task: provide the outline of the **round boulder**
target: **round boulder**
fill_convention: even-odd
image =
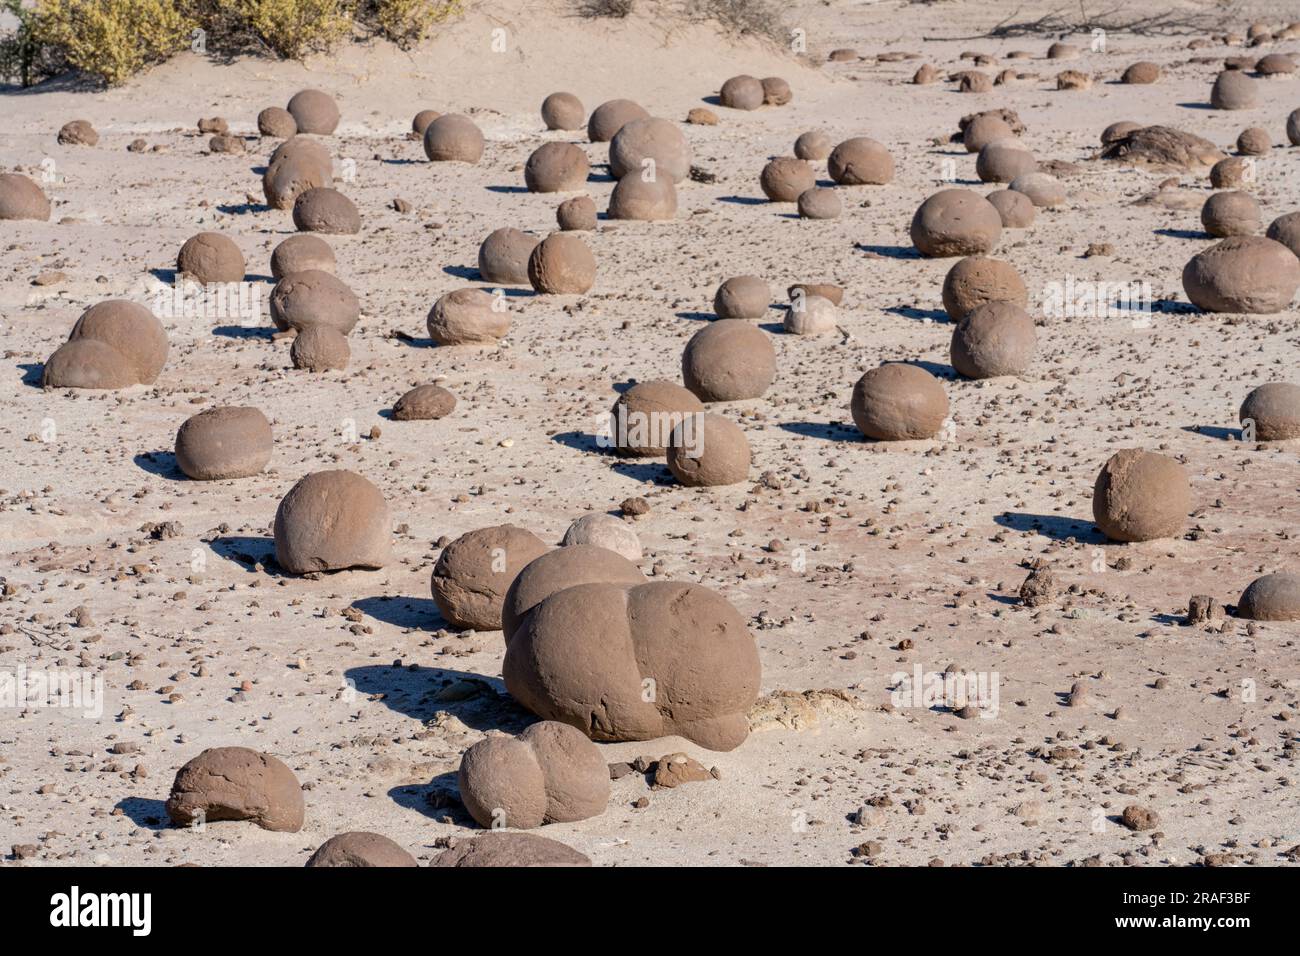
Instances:
[[[957,322],[976,308],[988,302],[1001,301],[1012,302],[1025,309],[1028,302],[1028,290],[1016,269],[1005,261],[982,256],[972,256],[960,260],[946,274],[942,289],[942,299],[946,313],[952,321]]]
[[[761,397],[774,381],[776,370],[776,356],[771,340],[766,333],[745,319],[722,319],[710,323],[693,335],[684,349],[682,359],[682,376],[686,387],[703,402],[737,401]]]
[[[276,561],[287,573],[300,574],[356,568],[379,569],[392,561],[392,525],[389,506],[378,488],[362,476],[348,470],[327,470],[309,474],[297,482],[280,502],[273,522]]]
[[[868,137],[856,137],[840,142],[829,155],[827,169],[831,178],[840,185],[881,185],[889,183],[894,177],[894,162],[890,153],[882,144]]]
[[[1020,305],[1007,301],[990,301],[977,307],[964,316],[954,330],[950,350],[951,362],[957,372],[967,378],[980,379],[1023,374],[1032,362],[1036,345],[1036,334],[1033,320]]]
[[[1284,245],[1271,239],[1255,236],[1236,236],[1225,239],[1192,257],[1183,270],[1182,279],[1184,289],[1190,301],[1206,312],[1272,314],[1287,308],[1300,284],[1300,260]]]
[[[427,317],[427,328],[432,341],[442,346],[495,344],[508,333],[512,317],[504,299],[480,288],[461,288],[440,296]]]
[[[942,385],[934,376],[920,367],[901,363],[888,363],[866,372],[856,383],[852,394],[850,410],[856,426],[868,438],[885,441],[927,439],[938,433],[948,417],[949,403]]]
[[[911,223],[910,234],[914,245],[922,255],[929,257],[946,257],[984,254],[992,250],[997,244],[1001,231],[1001,217],[996,209],[979,194],[963,189],[947,189],[934,194],[923,202],[917,210]]]
[[[1249,428],[1255,441],[1278,441],[1300,438],[1300,385],[1279,382],[1261,385],[1250,392],[1240,408],[1239,417],[1244,429]]]
[[[540,112],[547,130],[576,130],[582,128],[586,116],[584,106],[576,96],[567,92],[555,92],[547,96],[542,103]]]
[[[620,395],[611,411],[609,444],[622,454],[638,457],[661,457],[665,454],[671,434],[682,421],[689,417],[703,415],[704,405],[694,393],[674,383],[660,380],[653,380],[638,383]]]
[[[615,99],[603,103],[594,110],[588,119],[587,128],[589,139],[593,142],[609,142],[628,121],[647,118],[651,115],[639,104],[626,99]]]
[[[431,161],[457,161],[473,165],[478,163],[484,151],[484,138],[482,132],[472,120],[462,114],[445,114],[430,123],[424,134],[423,144],[426,155]]]
[[[419,866],[414,857],[392,840],[380,834],[362,831],[353,831],[336,835],[321,845],[304,865],[309,868],[412,867]]]
[[[174,449],[177,466],[190,478],[196,480],[224,480],[248,477],[262,472],[270,459],[273,447],[272,429],[264,414],[257,407],[217,406],[193,415],[182,424],[176,435]]]
[[[346,335],[356,326],[360,316],[360,303],[356,296],[346,284],[331,273],[319,269],[287,274],[277,283],[270,296],[270,312],[273,323],[281,331],[295,330],[300,331],[314,324],[327,325]]]
[[[1119,542],[1134,542],[1173,537],[1183,532],[1192,506],[1190,484],[1185,469],[1171,458],[1139,449],[1124,449],[1111,457],[1103,467],[1096,481],[1093,496],[1093,512],[1097,526],[1107,538]]]
[[[296,273],[310,271],[321,271],[333,274],[336,268],[336,259],[332,248],[326,240],[315,235],[305,233],[291,236],[279,243],[272,252],[270,263],[272,275],[277,282],[287,276]]]
[[[394,405],[392,412],[392,418],[399,421],[422,420],[435,420],[444,417],[452,412],[456,405],[455,396],[446,389],[434,384],[425,384],[414,388],[403,394]]]
[[[760,176],[760,187],[769,200],[776,202],[796,202],[799,195],[815,186],[816,178],[813,169],[805,161],[791,157],[778,157],[769,161],[764,167]]]
[[[562,232],[552,234],[536,245],[528,259],[528,274],[530,283],[536,292],[547,294],[581,294],[587,292],[594,283],[597,268],[594,257],[585,242],[577,236]]]
[[[536,237],[510,227],[504,227],[491,232],[479,247],[477,259],[479,273],[484,281],[506,285],[528,285],[528,260],[539,241]]]
[[[525,183],[530,192],[543,193],[576,191],[584,187],[590,171],[589,161],[584,150],[573,143],[557,142],[547,142],[538,147],[528,158],[524,170]]]
[[[321,135],[330,135],[335,131],[340,119],[340,110],[334,98],[320,90],[306,89],[295,94],[287,105],[287,111],[293,116],[298,132]]]
[[[176,774],[165,807],[168,816],[178,827],[224,821],[251,821],[263,829],[284,832],[296,832],[302,829],[305,816],[305,806],[300,783],[290,768],[274,756],[242,747],[220,747],[206,750],[185,764]]]
[[[361,228],[360,214],[354,203],[342,193],[331,187],[318,187],[304,190],[294,201],[292,216],[295,226],[299,231],[332,234],[358,234]]]
[[[502,608],[506,593],[515,578],[526,565],[547,552],[546,544],[529,531],[510,524],[475,529],[462,535],[442,550],[431,576],[432,596],[444,619],[454,627],[475,630],[495,630],[502,627]]]
[[[1275,573],[1263,576],[1252,582],[1242,594],[1237,606],[1237,615],[1246,619],[1268,621],[1300,621],[1300,575],[1289,573]]]
[[[692,151],[686,138],[674,123],[660,118],[649,117],[628,121],[611,140],[609,153],[610,169],[616,180],[634,173],[644,176],[652,171],[654,176],[665,176],[678,184],[687,178],[692,163]]]
[[[23,175],[14,173],[0,173],[0,220],[29,220],[48,221],[51,211],[51,205],[40,186],[33,180]]]
[[[194,279],[202,285],[217,283],[237,283],[243,281],[246,269],[245,259],[238,247],[230,238],[220,233],[206,232],[191,237],[181,247],[177,261],[177,273]]]

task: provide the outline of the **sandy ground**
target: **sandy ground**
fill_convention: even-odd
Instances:
[[[1230,605],[1260,572],[1300,568],[1297,446],[1239,442],[1236,408],[1255,384],[1296,378],[1300,310],[1247,318],[1188,312],[1178,276],[1187,258],[1210,243],[1192,210],[1135,204],[1167,176],[1094,160],[1100,130],[1119,118],[1178,126],[1230,148],[1243,127],[1265,126],[1279,147],[1261,161],[1255,190],[1268,220],[1300,207],[1300,149],[1284,148],[1284,117],[1300,104],[1300,76],[1263,82],[1261,107],[1242,113],[1205,109],[1216,66],[1189,58],[1243,54],[1241,46],[1186,51],[1187,37],[1108,36],[1106,49],[1065,65],[1041,59],[1054,36],[952,40],[986,32],[1019,3],[796,5],[789,21],[807,32],[808,60],[650,20],[594,24],[518,4],[485,4],[416,53],[360,45],[307,65],[181,56],[121,90],[37,89],[0,99],[0,168],[53,173],[51,222],[4,223],[0,283],[6,375],[0,377],[0,545],[4,553],[0,668],[89,668],[105,680],[102,719],[46,708],[0,710],[0,852],[24,846],[22,864],[299,864],[329,835],[354,828],[387,833],[423,861],[477,829],[454,798],[459,754],[489,730],[516,731],[532,719],[503,693],[501,634],[448,631],[428,594],[438,539],[509,520],[556,542],[573,517],[644,495],[653,510],[635,521],[649,572],[718,589],[748,617],[763,663],[763,692],[835,690],[761,719],[740,749],[715,755],[679,739],[601,746],[611,762],[684,750],[718,771],[720,779],[656,792],[637,774],[616,781],[604,816],[539,831],[584,851],[597,865],[1283,863],[1300,838],[1296,756],[1300,662],[1295,624],[1185,626],[1188,596],[1207,593]],[[342,187],[363,211],[362,234],[330,239],[364,310],[346,373],[298,373],[269,331],[201,320],[168,322],[172,355],[157,384],[114,393],[42,391],[39,368],[87,305],[170,279],[177,249],[191,233],[217,229],[235,238],[269,294],[269,250],[293,230],[289,215],[263,206],[257,173],[274,143],[256,138],[254,116],[307,84],[336,93],[345,117],[330,147],[356,171]],[[546,92],[569,88],[588,106],[623,95],[678,121],[738,72],[788,77],[794,103],[683,128],[712,184],[684,183],[674,223],[609,223],[587,237],[600,265],[595,289],[579,298],[512,290],[513,331],[499,349],[431,348],[424,317],[438,295],[476,280],[476,246],[500,225],[549,232],[559,197],[523,191],[522,163],[546,139],[575,139],[601,165],[606,147],[542,129],[536,109]],[[975,188],[974,157],[944,142],[964,114],[1001,105],[1018,111],[1038,158],[1078,162],[1066,205],[1003,237],[996,254],[1016,265],[1037,301],[1048,282],[1148,280],[1161,306],[1144,329],[1125,318],[1040,318],[1038,359],[1026,377],[977,383],[954,378],[938,291],[952,260],[918,259],[906,233],[913,210],[952,170]],[[765,276],[777,294],[793,281],[835,281],[847,288],[841,335],[809,340],[781,333],[776,307],[765,322],[779,355],[778,381],[763,399],[726,406],[753,446],[753,483],[697,492],[676,486],[661,462],[614,460],[594,447],[594,425],[627,381],[678,376],[681,347],[709,316],[716,283],[741,272]],[[397,562],[384,570],[292,579],[265,566],[277,501],[302,474],[329,466],[357,470],[381,487],[395,512]],[[162,805],[177,767],[206,747],[238,744],[280,755],[304,782],[308,823],[293,835],[226,823],[200,833],[167,827]],[[841,219],[805,222],[761,198],[758,170],[808,128],[882,140],[898,163],[891,185],[847,189]],[[1104,460],[1122,446],[1158,450],[1186,464],[1196,502],[1187,537],[1135,545],[1106,544],[1091,524],[1091,486]],[[945,379],[955,427],[941,440],[877,445],[860,440],[846,410],[854,380],[883,360],[916,360]],[[206,484],[184,480],[170,452],[180,422],[211,404],[256,404],[272,419],[277,444],[269,470],[254,479]],[[998,680],[997,716],[964,720],[943,708],[890,705],[896,671],[955,668]],[[424,107],[471,112],[489,140],[479,165],[430,164],[404,131]],[[921,61],[957,70],[967,49],[999,57],[1020,48],[1037,59],[999,62],[1038,75],[981,95],[907,82]],[[386,411],[406,388],[437,379],[460,398],[455,414],[438,422],[391,422]],[[248,156],[210,155],[195,120],[218,114],[250,138]],[[1064,593],[1034,610],[1015,597],[1032,561],[1050,561]],[[1280,2],[1236,9],[1221,29],[1294,19]],[[1160,84],[1136,88],[1110,82],[1138,58],[1166,65]],[[57,145],[59,126],[81,116],[102,136],[94,149]],[[1056,92],[1051,77],[1070,66],[1101,76],[1091,90]],[[1160,814],[1156,830],[1133,833],[1116,822],[1129,803]],[[588,189],[603,211],[613,183],[597,164]],[[825,63],[837,47],[857,48],[861,61]],[[885,51],[918,52],[924,59],[877,63]],[[1209,195],[1205,175],[1186,175],[1182,186]],[[491,52],[495,28],[506,29],[507,52]],[[1113,255],[1083,257],[1092,243],[1111,243]],[[1078,707],[1064,701],[1076,682],[1088,691]]]

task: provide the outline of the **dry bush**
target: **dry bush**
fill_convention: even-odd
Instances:
[[[54,54],[71,66],[103,80],[110,85],[120,83],[147,66],[160,62],[189,45],[192,23],[172,0],[40,0],[30,15],[30,41],[37,45],[26,52],[30,58]]]
[[[404,49],[418,43],[433,31],[434,27],[463,12],[463,6],[460,0],[372,0],[367,9],[364,19],[372,24],[378,32]]]
[[[578,4],[578,13],[582,16],[589,18],[611,18],[620,19],[625,18],[633,12],[635,0],[581,0]]]
[[[692,20],[711,20],[722,26],[724,30],[735,34],[756,36],[784,46],[790,38],[784,19],[785,5],[777,0],[686,0],[685,13]]]
[[[352,14],[353,3],[348,0],[198,0],[194,4],[199,21],[208,32],[208,44],[219,45],[225,40],[236,41],[241,37],[252,36],[277,55],[287,58],[300,58],[310,53],[326,50],[350,34],[353,25]]]

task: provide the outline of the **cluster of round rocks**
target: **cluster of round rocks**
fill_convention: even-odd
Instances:
[[[647,740],[675,733],[709,749],[730,750],[744,741],[761,674],[755,643],[734,606],[703,585],[647,579],[638,567],[642,547],[627,522],[601,513],[575,520],[556,549],[528,530],[509,524],[471,530],[443,548],[431,576],[430,591],[442,617],[454,627],[503,632],[508,692],[541,719],[517,737],[492,734],[464,753],[457,778],[465,808],[483,827],[525,829],[603,814],[609,795],[609,773],[592,741]],[[985,196],[968,189],[941,189],[918,206],[909,233],[922,257],[958,258],[943,280],[942,305],[953,326],[950,356],[956,374],[973,380],[1026,374],[1038,340],[1025,283],[1011,264],[991,257],[1003,230],[1029,228],[1038,210],[1065,205],[1065,191],[1022,141],[1019,118],[1004,109],[963,117],[956,139],[973,155],[980,182],[1006,186]],[[747,481],[752,453],[742,428],[707,405],[760,399],[774,383],[779,365],[771,338],[755,323],[772,306],[771,288],[760,276],[742,275],[724,281],[713,296],[715,318],[688,341],[681,359],[682,385],[660,379],[636,383],[619,396],[610,415],[618,454],[661,458],[684,486],[721,486]],[[345,369],[361,302],[338,276],[334,251],[322,235],[356,235],[363,225],[356,205],[334,187],[333,158],[319,139],[334,134],[342,115],[332,96],[305,89],[256,117],[260,134],[282,140],[268,159],[262,185],[269,207],[291,211],[297,231],[271,253],[271,317],[299,369]],[[1262,237],[1259,202],[1239,190],[1214,194],[1201,212],[1205,231],[1222,241],[1193,257],[1182,276],[1189,299],[1206,311],[1269,313],[1288,307],[1300,282],[1300,212],[1279,216]],[[479,277],[493,286],[528,285],[541,294],[581,294],[593,287],[597,262],[579,233],[596,229],[596,207],[584,190],[591,164],[581,145],[557,140],[540,145],[523,167],[529,192],[568,194],[555,211],[559,230],[542,239],[506,226],[489,234],[478,249]],[[290,575],[385,567],[393,561],[392,515],[381,489],[354,471],[308,473],[283,496],[273,521],[276,562]],[[617,181],[606,213],[609,220],[673,220],[677,188],[691,173],[692,149],[679,127],[625,98],[603,102],[589,115],[576,96],[561,91],[545,98],[540,113],[548,131],[585,131],[590,143],[608,143],[609,169]],[[178,771],[166,807],[173,822],[249,820],[269,830],[298,831],[306,817],[302,789],[291,769],[272,755],[231,746],[205,751]],[[169,355],[165,330],[152,312],[130,301],[110,300],[88,308],[44,367],[46,387],[117,389],[156,381]],[[841,188],[888,185],[895,161],[885,146],[863,135],[836,143],[824,132],[811,129],[760,171],[759,186],[769,201],[794,203],[803,219],[834,219],[843,211]],[[1181,462],[1143,449],[1125,449],[1104,463],[1093,490],[1094,520],[1112,542],[1148,541],[1182,534],[1192,507],[1190,480]],[[932,440],[950,422],[948,394],[939,380],[919,365],[891,361],[865,372],[853,387],[849,414],[862,435],[874,441]],[[218,406],[186,419],[175,436],[176,465],[193,480],[235,480],[262,473],[273,453],[272,424],[257,407]],[[437,299],[426,320],[431,340],[446,346],[494,344],[508,334],[511,314],[503,295],[477,287],[453,290]],[[531,834],[491,832],[444,852],[433,865],[589,865],[583,854]],[[411,124],[430,162],[479,163],[486,139],[470,117],[423,109]],[[1239,417],[1258,442],[1300,439],[1300,385],[1269,382],[1248,394]],[[245,281],[246,258],[228,235],[206,231],[187,240],[177,254],[177,274],[204,285]],[[836,332],[844,290],[827,282],[790,286],[783,327],[797,337]],[[379,834],[348,831],[323,843],[308,866],[411,866],[411,854]],[[1237,604],[1240,616],[1262,620],[1300,620],[1300,576],[1276,572],[1252,581]],[[48,221],[52,206],[39,185],[19,173],[0,174],[0,219]],[[718,103],[745,112],[792,101],[786,81],[737,76],[722,84]],[[455,411],[456,398],[439,386],[426,383],[397,398],[391,417],[400,421],[440,418]],[[1258,90],[1239,64],[1216,78],[1209,100],[1216,109],[1252,109]],[[87,121],[74,121],[60,130],[60,143],[93,146],[99,138]],[[1266,131],[1251,128],[1237,140],[1241,155],[1260,155],[1270,147]],[[1121,82],[1143,84],[1159,81],[1160,67],[1143,61],[1127,68]],[[1295,70],[1287,57],[1270,54],[1251,67],[1262,77]],[[1116,123],[1102,137],[1109,143],[1141,131],[1138,124]],[[1287,120],[1287,137],[1300,146],[1299,109]],[[814,165],[823,162],[835,188],[818,187]],[[227,137],[225,122],[201,120],[200,130]],[[656,423],[646,434],[625,429],[637,419]],[[1070,58],[1068,44],[1055,44],[1048,58]],[[963,90],[982,86],[966,72]]]

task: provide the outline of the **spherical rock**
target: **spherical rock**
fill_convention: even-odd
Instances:
[[[1237,605],[1237,616],[1251,620],[1276,621],[1300,621],[1300,575],[1289,573],[1273,573],[1261,577],[1252,582],[1243,593]]]
[[[1206,312],[1273,314],[1288,307],[1300,283],[1300,260],[1284,245],[1271,239],[1255,236],[1236,236],[1225,239],[1194,256],[1185,267],[1182,275],[1183,287],[1190,301]]]
[[[588,545],[612,551],[633,562],[641,560],[642,550],[637,534],[627,522],[603,512],[592,512],[574,520],[564,534],[561,544],[565,548],[580,545]]]
[[[756,319],[764,316],[771,302],[771,291],[767,282],[757,276],[743,275],[729,278],[720,284],[713,297],[714,313],[720,318]]]
[[[611,140],[609,150],[610,170],[617,180],[633,173],[640,175],[652,168],[655,176],[666,176],[677,184],[686,179],[692,163],[692,151],[685,137],[676,125],[667,120],[650,117],[628,121]]]
[[[290,348],[291,360],[295,368],[315,372],[345,369],[350,361],[350,349],[346,335],[331,326],[317,323],[309,325],[297,333]]]
[[[828,188],[813,187],[800,194],[797,201],[798,212],[801,218],[823,220],[839,218],[843,210],[843,204],[838,193],[834,189]]]
[[[828,174],[839,185],[882,185],[890,182],[894,175],[894,161],[887,149],[880,143],[867,137],[855,137],[839,143],[830,154],[827,161]]]
[[[978,114],[966,126],[962,132],[962,141],[967,153],[978,153],[987,145],[995,141],[1016,139],[1016,133],[1001,115],[991,112]]]
[[[332,159],[328,149],[317,140],[305,135],[296,135],[281,143],[271,152],[267,165],[273,165],[283,160],[293,159],[298,160],[307,160],[321,168],[328,175],[332,170]]]
[[[495,344],[509,332],[511,315],[503,300],[481,288],[461,288],[440,296],[427,316],[427,327],[432,340],[442,346]]]
[[[90,122],[86,120],[73,120],[64,125],[60,130],[57,137],[59,143],[65,145],[94,146],[98,143],[99,137]]]
[[[796,140],[793,149],[794,155],[799,159],[807,161],[816,161],[825,160],[832,152],[834,145],[829,135],[819,130],[813,130],[802,133]]]
[[[446,389],[434,384],[425,384],[414,388],[403,394],[394,405],[392,412],[393,419],[399,421],[440,419],[451,413],[456,405],[455,396]]]
[[[838,313],[834,303],[817,295],[805,295],[791,302],[787,309],[783,322],[784,331],[793,334],[807,336],[825,335],[835,332],[838,324]]]
[[[1143,85],[1155,83],[1160,79],[1161,71],[1158,64],[1148,61],[1140,61],[1132,64],[1126,68],[1121,78],[1121,82],[1126,84]]]
[[[1261,385],[1250,392],[1240,408],[1239,419],[1245,428],[1249,424],[1255,441],[1279,441],[1300,438],[1300,385],[1279,382]]]
[[[430,109],[425,109],[417,113],[412,121],[412,132],[416,134],[422,140],[430,124],[444,114],[440,112]]]
[[[1212,194],[1203,205],[1200,216],[1203,227],[1210,235],[1221,238],[1258,234],[1262,225],[1262,211],[1257,201],[1248,193],[1240,191],[1228,191]]]
[[[93,389],[119,389],[139,384],[139,376],[129,359],[111,345],[95,339],[74,339],[64,343],[44,362],[42,383],[45,388],[61,387]]]
[[[11,173],[0,173],[0,220],[29,220],[48,221],[51,211],[51,204],[41,188],[35,181],[21,174]]]
[[[346,470],[327,470],[312,473],[299,480],[279,503],[274,522],[275,559],[287,573],[298,574],[356,568],[380,569],[392,561],[392,523],[388,504],[377,487],[360,475]]]
[[[473,818],[484,827],[528,829],[554,822],[572,822],[600,815],[607,808],[610,786],[609,770],[597,747],[581,731],[565,723],[542,721],[527,728],[517,737],[490,736],[469,748],[463,755],[457,778],[462,801]]]
[[[914,215],[910,229],[910,235],[914,245],[922,255],[929,257],[967,256],[987,253],[996,246],[1001,232],[1001,217],[996,209],[978,193],[964,189],[946,189],[932,195],[921,204]]]
[[[528,285],[528,260],[539,241],[536,237],[510,227],[504,227],[491,232],[478,249],[478,269],[483,281],[507,285]]]
[[[1184,529],[1192,504],[1189,479],[1184,468],[1171,458],[1139,449],[1124,449],[1112,456],[1103,467],[1096,481],[1093,496],[1093,514],[1098,527],[1111,541],[1136,542],[1176,536]]]
[[[315,324],[325,324],[346,335],[356,326],[360,316],[360,303],[356,296],[346,284],[331,273],[318,269],[287,274],[275,285],[270,297],[270,312],[273,323],[281,331],[295,330],[300,331]]]
[[[575,95],[567,92],[556,92],[548,95],[542,103],[540,112],[547,130],[577,130],[583,127],[586,115],[584,106]]]
[[[502,629],[507,645],[511,641],[527,614],[551,595],[580,584],[605,583],[636,585],[645,582],[646,578],[629,557],[605,545],[578,542],[570,543],[566,541],[563,547],[545,553],[528,563],[515,577],[505,595],[501,613]],[[621,530],[631,530],[609,515],[589,515],[588,518],[604,517],[619,524]],[[616,543],[628,548],[631,543],[620,537]],[[637,547],[639,561],[639,541]]]
[[[547,545],[531,532],[510,523],[473,530],[462,535],[442,550],[431,576],[432,596],[444,619],[454,627],[475,630],[494,630],[502,627],[502,607],[508,589],[521,569],[548,551]]]
[[[320,135],[330,135],[335,131],[340,119],[340,110],[334,98],[323,91],[312,89],[304,89],[293,96],[287,104],[287,110],[293,117],[299,132]]]
[[[269,206],[278,209],[290,209],[299,196],[310,189],[328,187],[332,181],[332,170],[328,157],[322,162],[317,156],[301,152],[271,160],[263,176],[263,190]],[[287,140],[285,144],[295,142],[295,140]]]
[[[693,392],[674,383],[660,380],[652,380],[638,383],[620,395],[611,411],[610,442],[621,454],[639,457],[661,457],[665,454],[671,433],[685,418],[704,414],[704,405]]]
[[[260,112],[257,117],[257,127],[261,135],[276,138],[287,139],[299,133],[297,122],[289,111],[279,107],[268,107]]]
[[[623,220],[656,221],[675,219],[677,208],[677,193],[673,182],[667,177],[657,177],[649,181],[639,173],[631,173],[618,181],[611,195],[607,214],[610,219]]]
[[[336,259],[332,248],[326,240],[311,234],[299,234],[288,237],[278,244],[273,251],[270,262],[272,276],[277,282],[286,276],[296,273],[310,271],[321,271],[333,274],[336,268]]]
[[[998,211],[1004,228],[1027,228],[1032,225],[1036,216],[1036,209],[1028,197],[1021,193],[1007,189],[993,191],[985,198]]]
[[[1293,252],[1296,256],[1300,258],[1300,211],[1282,215],[1271,223],[1266,233],[1267,238],[1283,244]]]
[[[165,365],[169,349],[166,334],[160,321],[145,307],[129,300],[108,300],[89,307],[78,319],[70,333],[68,341],[55,352],[44,365],[43,386],[101,389],[126,387],[135,384],[153,384]]]
[[[1254,166],[1252,161],[1238,156],[1233,156],[1221,160],[1214,164],[1210,171],[1210,183],[1216,189],[1231,189],[1245,184],[1254,178]]]
[[[336,835],[321,845],[304,865],[308,868],[339,867],[417,867],[418,863],[413,856],[389,838],[376,833],[361,831],[353,831]]]
[[[1226,70],[1218,75],[1213,85],[1210,99],[1212,108],[1220,110],[1232,110],[1251,109],[1258,106],[1258,93],[1256,82],[1240,70]]]
[[[951,362],[956,371],[967,378],[978,379],[1024,374],[1032,361],[1036,345],[1036,334],[1033,320],[1020,305],[1009,301],[990,301],[978,306],[963,317],[954,330],[950,350]]]
[[[615,99],[603,103],[594,110],[588,119],[587,128],[589,139],[593,142],[609,142],[627,122],[637,119],[649,118],[650,114],[638,104],[626,99]]]
[[[745,482],[748,478],[751,461],[749,444],[742,429],[727,418],[709,413],[687,418],[673,430],[666,456],[668,468],[681,484],[692,487],[721,486]]]
[[[719,99],[722,106],[747,111],[756,109],[763,105],[765,98],[763,83],[750,75],[737,75],[725,81],[720,90]]]
[[[1288,115],[1286,125],[1286,133],[1289,141],[1292,146],[1300,146],[1300,109],[1297,109]]]
[[[244,256],[234,242],[222,233],[206,232],[191,237],[183,244],[178,255],[177,274],[191,277],[203,285],[215,283],[236,283],[244,280],[246,266]]]
[[[935,67],[930,64],[924,64],[917,69],[912,78],[912,83],[916,85],[927,85],[935,82],[939,79],[941,74]]]
[[[490,831],[471,839],[459,839],[453,847],[442,852],[430,862],[431,867],[474,867],[493,868],[516,867],[591,867],[591,860],[583,854],[557,841],[524,832]]]
[[[248,477],[262,472],[271,457],[273,446],[271,425],[258,408],[235,406],[216,406],[193,415],[182,424],[176,435],[174,450],[177,466],[190,478],[196,480],[224,480]]]
[[[298,231],[332,234],[356,234],[360,232],[361,222],[359,213],[354,203],[338,190],[327,187],[318,187],[306,190],[297,197],[293,206],[293,221]]]
[[[761,397],[774,381],[776,370],[775,350],[767,333],[744,319],[721,319],[710,323],[693,335],[684,349],[682,359],[682,376],[686,387],[703,402],[737,401]]]
[[[815,175],[812,168],[807,162],[791,157],[778,157],[769,161],[764,167],[760,176],[760,187],[769,200],[777,202],[795,202],[800,194],[815,186]]]
[[[597,208],[590,196],[582,195],[565,200],[557,208],[556,217],[559,228],[564,231],[590,231],[595,230],[597,223]]]
[[[1271,138],[1267,131],[1261,128],[1255,127],[1243,130],[1239,135],[1236,144],[1239,153],[1248,156],[1258,156],[1267,154],[1272,146]]]
[[[596,272],[596,262],[590,250],[582,239],[576,236],[561,232],[552,234],[540,242],[531,253],[528,263],[529,281],[537,292],[547,294],[581,294],[587,292],[594,283]]]
[[[458,114],[445,114],[430,123],[425,132],[423,142],[425,152],[430,161],[456,161],[477,165],[484,151],[484,137],[477,125],[468,117]]]
[[[1016,269],[1005,261],[982,256],[974,256],[961,259],[946,274],[942,289],[942,298],[945,310],[952,321],[957,322],[978,307],[988,302],[1001,301],[1011,302],[1025,309],[1028,302],[1028,290]]]
[[[1004,139],[985,145],[980,151],[976,161],[976,172],[982,182],[1009,183],[1024,174],[1036,171],[1039,165],[1033,154],[1017,139]]]
[[[1058,59],[1065,60],[1078,58],[1080,54],[1079,47],[1063,42],[1055,42],[1049,48],[1047,54],[1047,59]]]
[[[1283,75],[1295,72],[1296,68],[1296,62],[1293,56],[1282,53],[1272,53],[1264,56],[1257,61],[1254,68],[1257,73],[1264,76]]]
[[[538,147],[529,157],[524,168],[525,183],[529,191],[540,193],[577,191],[584,187],[590,171],[590,165],[585,151],[575,144],[562,142],[547,142]]]
[[[171,820],[179,826],[224,821],[250,821],[269,831],[296,832],[303,828],[305,805],[300,784],[292,770],[276,757],[241,747],[219,747],[206,750],[185,764],[176,774],[165,808]]]
[[[792,101],[792,91],[787,81],[779,77],[767,77],[760,80],[764,91],[764,103],[768,105],[782,106]]]
[[[762,673],[755,644],[740,615],[725,599],[699,584],[658,581],[641,584],[589,583],[567,588],[545,599],[529,613],[508,644],[502,669],[508,691],[524,706],[545,719],[562,721],[578,728],[595,740],[648,740],[675,733],[707,749],[732,750],[748,735],[747,713],[757,696]]]
[[[852,394],[850,410],[856,426],[868,438],[885,441],[927,439],[938,433],[948,416],[949,402],[942,385],[934,376],[920,367],[901,363],[888,363],[866,372],[856,383]]]
[[[1012,191],[1025,195],[1037,208],[1049,208],[1062,205],[1066,202],[1067,197],[1063,186],[1056,178],[1047,173],[1034,171],[1020,174],[1010,182],[1008,188]]]
[[[696,107],[688,110],[685,122],[692,125],[716,126],[719,122],[718,116],[711,110],[701,107]]]

